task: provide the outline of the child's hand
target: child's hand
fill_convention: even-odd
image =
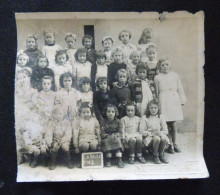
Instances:
[[[78,154],[80,153],[79,148],[77,146],[75,149],[75,153]]]

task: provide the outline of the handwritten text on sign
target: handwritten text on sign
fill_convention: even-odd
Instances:
[[[82,153],[82,168],[103,168],[103,153],[101,152],[92,152],[88,153]]]

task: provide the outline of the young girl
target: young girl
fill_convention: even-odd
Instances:
[[[130,103],[126,105],[126,110],[127,116],[123,117],[121,120],[121,122],[120,127],[122,132],[123,142],[128,145],[129,149],[129,164],[134,164],[135,162],[135,153],[137,156],[138,161],[142,163],[146,163],[145,159],[142,156],[142,136],[140,133],[139,124],[140,126],[140,117],[135,116],[135,111],[136,109],[134,104],[130,104]]]
[[[163,58],[158,61],[159,68],[161,73],[155,77],[156,94],[160,101],[161,107],[161,113],[164,117],[167,123],[170,133],[172,139],[173,147],[172,146],[169,148],[169,152],[172,153],[176,152],[180,152],[180,150],[177,145],[176,140],[177,128],[175,122],[179,120],[183,120],[183,116],[182,109],[181,105],[184,105],[186,101],[186,97],[179,77],[178,74],[170,71],[170,66],[171,68],[170,62],[168,58]]]
[[[110,93],[108,89],[107,81],[107,77],[99,77],[96,82],[96,86],[98,90],[94,92],[93,101],[95,114],[100,124],[103,124],[103,118],[105,114],[104,109],[106,106],[110,101]]]
[[[52,78],[52,84],[51,88],[54,92],[55,88],[54,75],[54,73],[49,67],[48,69],[49,64],[48,59],[43,55],[39,56],[39,57],[37,61],[37,66],[33,68],[32,74],[31,77],[31,86],[39,91],[43,90],[42,89],[41,81],[44,76],[48,76]]]
[[[146,48],[150,45],[148,44],[153,44],[152,41],[153,36],[153,32],[151,28],[145,28],[142,33],[140,38],[138,42],[139,46],[138,44],[138,50],[140,50],[142,58],[141,58],[143,62],[146,62],[148,59],[146,53]]]
[[[123,62],[123,53],[121,49],[116,48],[113,52],[112,55],[114,62],[111,63],[108,67],[108,81],[111,89],[113,87],[113,83],[116,82],[116,75],[118,70],[124,68],[122,69],[127,69],[127,65]]]
[[[53,68],[53,66],[55,63],[55,56],[57,51],[61,50],[61,47],[57,44],[55,42],[55,31],[51,29],[46,29],[48,30],[44,30],[43,35],[44,35],[45,45],[42,49],[42,53],[46,56],[49,62],[49,68]]]
[[[93,91],[95,91],[96,87],[95,85],[96,81],[99,77],[107,77],[108,73],[108,67],[106,63],[106,55],[104,51],[100,50],[96,52],[96,63],[92,65],[91,72],[91,78]]]
[[[137,77],[136,71],[136,67],[140,62],[140,58],[141,56],[139,51],[136,50],[132,52],[130,56],[130,58],[131,62],[129,64],[128,62],[128,67],[130,80],[131,82],[135,80]]]
[[[43,54],[42,53],[38,48],[37,39],[37,37],[33,34],[30,35],[29,34],[26,40],[27,49],[23,52],[26,53],[29,57],[29,61],[27,65],[28,66],[31,68],[33,68],[37,65],[38,57]]]
[[[152,99],[148,104],[146,114],[141,119],[140,126],[140,130],[143,137],[143,141],[144,145],[148,148],[151,146],[153,148],[153,152],[154,162],[159,165],[162,161],[164,163],[168,163],[164,155],[164,151],[166,146],[168,142],[168,136],[167,138],[168,131],[167,127],[166,122],[160,113],[159,105],[159,101],[156,99]]]
[[[65,116],[62,106],[59,105],[54,108],[53,113],[53,118],[46,127],[46,133],[45,138],[47,146],[50,148],[50,160],[49,169],[53,171],[56,167],[56,159],[59,149],[60,151],[61,148],[65,155],[65,159],[69,168],[73,168],[73,166],[71,162],[70,151],[69,151],[71,139],[72,137],[72,130],[71,125],[69,121],[65,119],[64,114]]]
[[[93,103],[93,91],[92,93],[90,85],[91,81],[88,77],[87,77],[82,77],[79,82],[79,86],[81,94],[81,101],[80,101],[81,103],[86,102]]]
[[[140,63],[136,68],[136,73],[138,76],[138,77],[132,84],[132,93],[133,99],[136,103],[137,101],[137,108],[139,115],[140,116],[142,117],[146,112],[148,102],[154,98],[150,89],[150,84],[147,78],[147,67],[142,63]]]
[[[75,117],[77,115],[78,111],[79,100],[81,99],[80,92],[73,88],[74,80],[73,75],[69,72],[65,73],[63,73],[60,77],[60,83],[61,89],[56,93],[55,104],[60,104],[63,106],[65,114],[65,117],[70,121],[72,121]]]
[[[125,69],[121,69],[117,71],[117,76],[118,82],[115,83],[111,92],[110,93],[110,99],[113,104],[117,106],[119,110],[119,114],[120,118],[124,117],[126,114],[126,105],[129,101],[130,103],[132,99],[131,89],[127,82],[128,80],[128,73]]]
[[[91,78],[91,68],[92,64],[88,61],[87,60],[87,50],[84,48],[80,48],[79,50],[78,48],[75,54],[76,63],[73,64],[73,75],[76,80],[76,84],[78,88],[80,78],[85,77]]]
[[[96,59],[95,58],[95,53],[96,53],[95,49],[92,48],[94,44],[94,42],[93,37],[89,35],[85,35],[82,40],[82,46],[83,44],[86,50],[87,48],[87,59],[91,64],[95,63]]]
[[[31,74],[32,70],[30,67],[27,66],[27,65],[29,61],[29,59],[28,55],[22,52],[20,52],[19,54],[18,52],[17,59],[16,70],[16,74],[21,70],[25,69],[29,71]]]
[[[120,132],[120,121],[117,119],[116,118],[118,114],[118,111],[116,106],[111,104],[108,104],[105,109],[106,120],[105,118],[104,123],[104,124],[101,129],[102,146],[102,150],[105,154],[106,160],[105,166],[107,167],[111,167],[111,163],[112,153],[115,153],[115,155],[117,159],[117,165],[119,168],[123,168],[124,166],[124,164],[122,160],[122,152],[123,146],[121,141],[122,137],[122,132]]]
[[[49,76],[44,76],[42,79],[41,83],[42,87],[42,90],[38,93],[37,102],[40,112],[42,112],[44,116],[46,124],[51,119],[52,111],[54,107],[56,94],[55,92],[51,90],[53,82],[53,78]]]
[[[55,77],[55,85],[57,90],[61,89],[60,88],[59,80],[60,76],[61,75],[66,72],[68,72],[72,73],[72,67],[69,62],[68,60],[69,58],[65,50],[61,50],[56,52],[55,59],[56,65],[53,66],[53,69]]]
[[[104,49],[104,51],[106,55],[106,64],[108,65],[113,62],[112,55],[112,54],[113,38],[109,36],[105,36],[102,40],[102,45]]]
[[[80,117],[74,124],[73,131],[73,144],[75,148],[75,152],[77,153],[82,152],[95,151],[100,150],[101,139],[100,134],[100,127],[98,122],[96,118],[92,117],[92,104],[88,103],[89,102],[85,102],[81,104],[80,111]]]
[[[76,62],[75,58],[75,54],[77,49],[75,47],[76,38],[76,34],[71,33],[67,33],[65,36],[65,41],[67,45],[67,49],[66,50],[67,54],[69,57],[69,61],[72,63]]]
[[[120,41],[122,42],[122,45],[119,45],[117,48],[121,49],[123,53],[123,59],[125,63],[127,63],[132,52],[137,49],[136,46],[130,43],[129,42],[132,36],[130,31],[126,30],[122,30],[119,34],[119,36],[118,36]]]

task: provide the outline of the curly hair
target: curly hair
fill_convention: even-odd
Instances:
[[[158,99],[156,98],[153,99],[148,103],[146,111],[146,117],[149,117],[151,115],[150,110],[151,109],[149,109],[151,105],[156,105],[158,107],[158,111],[157,115],[160,116],[161,113],[160,108],[160,103]]]
[[[70,37],[74,39],[76,42],[76,34],[70,33],[66,33],[65,36],[65,42],[67,38]]]
[[[138,75],[138,71],[141,70],[146,70],[148,74],[149,69],[148,68],[143,62],[138,62],[140,63],[136,66],[136,70],[135,70],[137,75]]]
[[[109,36],[105,36],[102,40],[102,46],[106,40],[110,40],[112,43],[113,44],[114,43],[113,38]]]
[[[54,37],[55,35],[55,30],[51,29],[47,29],[43,31],[43,35],[45,36],[47,34],[53,34]]]
[[[135,109],[135,116],[138,116],[138,112],[136,103],[131,101],[129,101],[126,105],[126,112],[127,110],[128,105],[129,106],[133,106]]]
[[[60,85],[63,89],[64,87],[63,81],[65,77],[67,78],[71,78],[72,80],[72,87],[74,87],[75,80],[73,76],[70,72],[68,72],[61,74],[61,75],[59,79]]]
[[[123,68],[122,68],[118,70],[116,74],[116,78],[118,82],[118,75],[121,73],[125,73],[128,81],[129,74],[127,70]]]
[[[74,55],[77,62],[78,60],[78,55],[81,53],[86,53],[86,60],[87,58],[87,49],[85,48],[80,48],[78,49],[77,50],[75,54]]]
[[[103,111],[102,115],[103,113],[104,118],[107,118],[107,114],[106,116],[107,110],[109,108],[114,108],[115,112],[115,117],[116,119],[119,115],[119,112],[117,106],[116,106],[113,104],[108,103],[104,108]]]
[[[132,60],[133,55],[137,54],[138,55],[141,57],[141,52],[137,50],[136,50],[131,53],[129,58]]]
[[[16,63],[18,63],[18,60],[20,56],[23,56],[27,58],[27,64],[29,61],[29,57],[26,53],[20,52],[19,54],[18,52]]]
[[[122,30],[122,32],[121,30],[118,36],[119,40],[121,40],[121,34],[124,33],[128,33],[129,35],[129,39],[131,39],[132,35],[130,31],[126,30]]]
[[[46,56],[42,54],[42,55],[39,56],[37,60],[37,66],[39,66],[39,59],[41,58],[45,58],[47,63],[46,67],[47,67],[49,66],[49,62]]]
[[[95,55],[96,59],[101,58],[103,58],[104,57],[106,61],[107,57],[104,51],[105,50],[99,50],[97,51],[96,51]]]
[[[66,51],[67,50],[60,50],[56,52],[55,58],[55,62],[58,63],[58,60],[57,59],[59,55],[64,55],[62,54],[66,55],[66,61],[68,61],[69,57]]]

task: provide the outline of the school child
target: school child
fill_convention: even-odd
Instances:
[[[48,149],[45,140],[45,131],[43,126],[43,122],[44,120],[42,116],[39,112],[36,106],[34,106],[30,111],[28,114],[28,119],[25,123],[25,127],[23,131],[24,149],[29,155],[30,159],[29,163],[30,167],[34,168],[37,166],[40,155],[41,157],[41,158],[45,160],[45,157]]]
[[[54,92],[55,88],[54,73],[49,67],[48,69],[49,63],[49,62],[45,55],[40,55],[37,61],[37,66],[33,68],[32,74],[31,77],[31,86],[39,91],[43,90],[42,89],[41,81],[44,76],[48,76],[52,78],[53,79],[51,88]]]
[[[55,60],[56,64],[54,65],[52,69],[53,69],[55,78],[55,82],[56,90],[59,90],[60,88],[59,80],[60,76],[61,75],[66,72],[68,72],[72,73],[72,66],[70,64],[68,60],[69,58],[65,50],[59,50],[61,51],[57,51],[55,56]]]
[[[130,76],[129,75],[130,79],[130,82],[132,82],[137,78],[136,69],[137,66],[140,62],[140,58],[141,56],[139,51],[136,50],[132,52],[130,56],[130,60],[131,60],[127,67],[128,67],[129,74]]]
[[[107,167],[111,167],[112,152],[113,153],[114,153],[117,160],[116,159],[116,163],[119,168],[123,168],[124,166],[124,164],[122,160],[122,153],[123,147],[121,139],[122,139],[122,133],[120,127],[120,121],[117,119],[116,118],[118,115],[118,110],[116,106],[111,104],[107,104],[107,105],[105,108],[105,114],[106,116],[104,120],[104,124],[101,128],[101,134],[102,142],[101,146],[106,158],[106,161],[105,166]]]
[[[87,60],[87,50],[84,48],[80,48],[76,50],[75,57],[76,61],[73,65],[73,75],[76,80],[76,85],[78,88],[80,78],[85,77],[87,77],[91,79],[91,68],[92,64],[88,61]]]
[[[139,45],[137,47],[138,49],[141,53],[141,58],[142,62],[146,63],[145,62],[149,59],[148,58],[146,54],[146,49],[150,44],[152,45],[153,32],[151,28],[145,28],[142,33],[140,38],[138,42]]]
[[[33,69],[37,64],[38,58],[38,57],[42,55],[42,53],[38,48],[37,37],[33,34],[30,35],[29,34],[26,40],[27,49],[23,52],[27,54],[29,58],[29,62],[28,62],[27,66]]]
[[[96,81],[99,77],[107,77],[108,73],[108,67],[106,63],[106,55],[104,51],[102,50],[100,50],[96,52],[96,63],[93,64],[91,70],[91,78],[93,91],[95,91],[96,87],[95,85]]]
[[[56,92],[55,104],[61,104],[63,107],[65,113],[65,117],[70,121],[71,121],[77,116],[78,112],[79,100],[80,102],[81,97],[80,92],[73,88],[74,84],[74,80],[73,75],[69,72],[65,73],[63,73],[60,77],[60,85],[61,89],[60,90]]]
[[[26,53],[20,52],[19,52],[17,56],[16,70],[16,74],[21,70],[25,69],[29,71],[31,73],[32,73],[32,69],[29,67],[27,65],[29,61],[29,57]]]
[[[113,43],[113,38],[109,36],[105,36],[102,40],[102,45],[104,49],[104,51],[106,55],[106,64],[108,65],[113,62],[112,55],[113,45],[114,41]]]
[[[93,37],[89,35],[84,35],[86,36],[83,36],[82,40],[82,44],[85,48],[86,50],[87,48],[87,60],[92,64],[93,64],[97,61],[96,60],[95,56],[96,50],[91,47],[94,45],[94,41]]]
[[[108,80],[111,90],[113,86],[113,83],[117,81],[116,79],[116,75],[118,70],[124,68],[122,69],[127,69],[127,65],[123,62],[123,51],[121,49],[117,48],[113,51],[112,55],[114,62],[111,63],[108,67]]]
[[[154,80],[154,79],[157,74],[159,74],[159,71],[157,63],[158,62],[156,58],[157,54],[157,50],[155,45],[148,44],[150,45],[146,48],[146,52],[148,59],[147,63],[146,61],[146,65],[148,68],[148,73],[147,77],[150,82],[150,86],[154,99],[156,95]]]
[[[116,82],[113,86],[113,88],[110,93],[110,99],[111,103],[112,103],[118,107],[119,111],[119,117],[121,118],[125,116],[126,114],[126,105],[127,103],[132,101],[131,87],[129,86],[128,81],[128,73],[125,69],[121,69],[117,71],[117,78],[118,82]]]
[[[40,112],[42,112],[44,116],[45,119],[44,119],[46,123],[49,122],[49,121],[51,118],[53,107],[54,109],[56,93],[55,92],[50,89],[52,89],[53,79],[52,77],[48,76],[44,76],[41,81],[42,89],[38,94],[37,99],[37,104],[39,108]]]
[[[45,140],[47,145],[50,150],[50,158],[49,169],[53,171],[56,167],[56,163],[58,151],[61,149],[65,156],[64,158],[67,164],[68,168],[73,168],[73,165],[71,161],[70,153],[69,149],[72,136],[72,129],[71,125],[69,121],[65,119],[65,112],[62,107],[61,105],[56,105],[54,109],[52,114],[53,118],[46,127]]]
[[[68,56],[69,56],[69,60],[72,65],[75,61],[76,62],[75,58],[75,54],[77,50],[75,47],[76,38],[76,34],[70,33],[66,33],[65,37],[65,41],[67,45],[67,47],[66,51]]]
[[[141,119],[140,126],[140,130],[143,137],[143,142],[145,146],[145,147],[149,148],[150,146],[153,150],[153,155],[155,164],[160,164],[161,162],[165,163],[169,163],[168,162],[164,154],[164,151],[168,142],[169,141],[167,136],[168,132],[168,128],[167,127],[166,122],[163,117],[160,113],[159,102],[159,100],[155,99],[154,99],[149,102],[147,107],[146,114]]]
[[[91,90],[91,85],[90,87],[91,80],[87,77],[82,77],[79,82],[79,88],[81,93],[80,94],[81,98],[80,101],[81,103],[86,102],[93,103],[93,92]]]
[[[137,49],[136,46],[130,43],[130,40],[132,36],[131,32],[127,30],[122,30],[119,34],[119,40],[123,43],[117,47],[117,48],[121,49],[123,53],[123,57],[124,63],[128,63],[130,55],[131,55],[131,53]]]
[[[55,38],[55,31],[51,29],[45,29],[43,33],[45,42],[45,46],[44,47],[43,45],[42,52],[47,58],[49,62],[49,68],[51,68],[52,69],[55,63],[55,56],[57,51],[61,50],[61,48],[57,43],[56,45]]]
[[[73,144],[75,148],[75,152],[77,153],[82,152],[97,151],[101,149],[100,146],[101,142],[100,131],[100,126],[96,118],[92,117],[93,111],[92,104],[87,102],[83,102],[85,103],[82,103],[79,111],[80,113],[80,117],[75,121],[73,129]]]
[[[137,102],[137,108],[139,116],[142,117],[146,112],[148,102],[153,99],[153,96],[150,88],[150,84],[147,78],[147,67],[141,62],[136,68],[136,73],[138,76],[132,84],[132,96],[134,101]]]
[[[135,162],[135,156],[136,154],[137,160],[141,163],[146,163],[146,162],[142,155],[142,136],[140,133],[139,124],[140,126],[140,117],[136,116],[135,117],[136,108],[135,104],[131,103],[128,103],[126,106],[126,112],[127,116],[124,116],[121,120],[120,128],[122,132],[123,143],[127,145],[128,145],[129,151],[129,164],[134,164]]]
[[[99,77],[96,82],[96,86],[98,90],[94,92],[93,99],[94,109],[96,117],[98,120],[101,125],[103,122],[103,118],[105,114],[104,109],[109,102],[110,104],[110,91],[108,89],[107,81],[107,77]]]
[[[167,123],[173,146],[170,145],[169,150],[170,153],[178,152],[182,152],[181,151],[177,145],[176,140],[177,132],[176,121],[181,120],[183,120],[182,106],[186,103],[186,97],[178,74],[174,72],[170,71],[171,67],[171,64],[169,59],[167,58],[163,58],[159,60],[158,64],[160,72],[154,79],[156,88],[156,94],[160,101],[161,109],[161,113],[164,117]]]

